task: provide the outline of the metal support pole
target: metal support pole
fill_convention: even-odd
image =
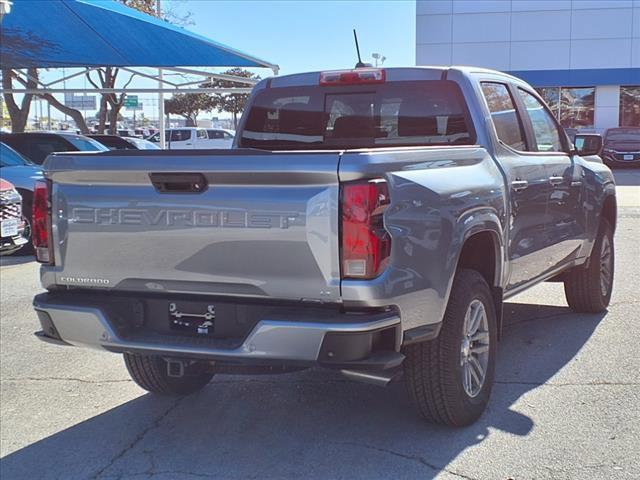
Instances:
[[[166,144],[165,131],[165,126],[164,95],[162,91],[160,91],[158,95],[158,116],[159,120],[158,124],[159,132],[159,138],[160,148],[164,149]],[[164,86],[163,81],[163,74],[162,69],[158,69],[158,78],[159,80],[158,85],[161,90]],[[157,17],[161,18],[162,14],[161,5],[161,0],[157,0],[156,5],[156,9]]]

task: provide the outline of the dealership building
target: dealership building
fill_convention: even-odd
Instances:
[[[416,65],[467,65],[491,68],[508,72],[527,81],[540,92],[564,127],[601,132],[607,128],[621,126],[640,126],[640,0],[418,0],[416,7]]]

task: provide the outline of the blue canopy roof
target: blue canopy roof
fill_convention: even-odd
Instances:
[[[0,26],[0,68],[114,66],[156,67],[211,66],[267,67],[272,69],[275,65],[244,53],[110,0],[19,0],[14,2],[10,13],[5,15]]]

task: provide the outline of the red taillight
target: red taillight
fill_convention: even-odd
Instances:
[[[342,185],[342,252],[342,278],[370,279],[379,275],[387,265],[390,254],[391,239],[383,224],[383,214],[386,207],[390,203],[387,184],[384,180],[370,180],[372,181],[347,183]]]
[[[320,77],[320,85],[322,86],[345,85],[385,83],[385,71],[381,69],[368,68],[354,70],[336,71],[321,72]]]
[[[42,263],[53,264],[53,255],[51,249],[50,235],[49,194],[48,185],[46,181],[37,181],[34,188],[32,214],[32,238],[37,260]]]

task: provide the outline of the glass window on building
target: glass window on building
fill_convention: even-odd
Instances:
[[[556,117],[564,128],[594,128],[594,122],[595,92],[595,87],[564,88],[566,87],[546,87],[537,89],[538,92],[549,106],[552,112]]]
[[[620,89],[620,103],[619,116],[620,126],[625,127],[640,127],[640,86],[622,86]]]

